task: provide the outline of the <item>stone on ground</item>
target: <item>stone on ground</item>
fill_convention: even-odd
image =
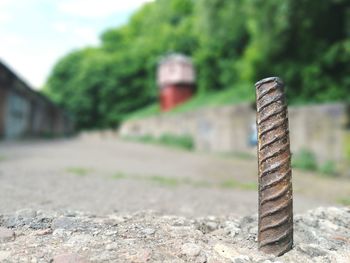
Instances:
[[[107,216],[101,216],[77,212],[72,213],[39,211],[28,211],[5,215],[0,215],[0,261],[9,262],[49,262],[62,263],[72,262],[76,263],[89,262],[204,262],[212,263],[225,262],[243,263],[320,262],[331,262],[348,263],[350,258],[350,208],[329,207],[311,210],[306,213],[295,216],[295,240],[293,250],[278,258],[257,251],[257,216],[251,216],[239,218],[232,216],[190,218],[175,216],[168,216],[146,211],[130,214],[114,214]]]

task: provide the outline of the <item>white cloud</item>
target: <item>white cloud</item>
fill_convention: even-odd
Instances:
[[[98,44],[98,34],[104,29],[108,27],[120,25],[128,17],[130,13],[138,8],[143,4],[152,0],[56,0],[52,1],[44,0],[0,0],[0,33],[1,37],[0,46],[0,59],[6,63],[21,77],[36,88],[38,88],[44,84],[45,80],[56,61],[68,52],[76,48]],[[110,15],[119,15],[124,19],[110,19]]]
[[[69,25],[64,22],[56,22],[52,25],[54,30],[60,33],[64,33],[68,32]]]
[[[0,0],[0,7],[3,8],[8,6],[11,2],[11,0]]]
[[[6,50],[12,48],[10,47],[17,48],[24,44],[25,42],[24,38],[22,36],[15,34],[9,34],[4,37],[0,44],[0,51]]]
[[[86,18],[99,18],[113,15],[114,14],[131,10],[136,8],[147,2],[153,1],[151,0],[91,0],[65,0],[65,1],[58,3],[58,9],[63,12],[69,14]]]
[[[8,15],[10,14],[2,13],[4,14],[0,13],[0,23],[3,24],[11,21],[12,20],[12,16]]]
[[[9,10],[11,2],[8,0],[0,0],[0,23],[3,24],[8,22],[11,21],[12,17],[10,14]]]
[[[98,43],[98,35],[95,28],[84,26],[79,23],[75,23],[73,22],[68,23],[63,21],[59,21],[52,24],[52,27],[56,32],[64,34],[68,37],[77,39],[79,43],[86,43],[91,45],[92,44],[93,45]]]
[[[90,44],[97,44],[98,42],[98,37],[96,33],[93,29],[85,27],[76,27],[72,30],[75,35],[81,39],[79,40]]]
[[[21,36],[14,34],[8,35],[0,43],[0,60],[4,61],[10,68],[14,70],[16,74],[30,84],[33,88],[38,89],[44,83],[44,79],[47,75],[53,63],[62,52],[56,48],[52,48],[45,50],[38,48],[32,47],[32,43],[30,43],[28,39],[26,39]]]

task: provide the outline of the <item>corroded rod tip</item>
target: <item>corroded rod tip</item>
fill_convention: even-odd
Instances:
[[[278,77],[267,77],[269,78],[265,78],[255,83],[255,87],[258,88],[263,84],[271,82],[275,82],[279,84],[280,85],[284,85],[283,81]]]

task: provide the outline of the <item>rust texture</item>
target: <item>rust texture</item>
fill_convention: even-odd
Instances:
[[[293,216],[292,183],[291,159],[287,108],[284,91],[284,84],[278,77],[273,77],[264,79],[256,83],[257,126],[258,132],[258,159],[259,181],[259,214],[258,239],[259,249],[266,253],[278,256],[282,255],[291,249],[293,245]]]

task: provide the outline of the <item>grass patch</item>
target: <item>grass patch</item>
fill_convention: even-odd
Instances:
[[[120,179],[124,179],[129,177],[125,174],[121,172],[118,172],[116,173],[113,175],[112,174],[112,179],[116,179],[116,180]]]
[[[318,169],[318,167],[315,155],[312,151],[305,149],[302,150],[293,156],[292,161],[292,167],[300,169],[307,171],[317,171]]]
[[[124,139],[141,142],[144,143],[150,143],[163,145],[171,147],[183,149],[188,150],[193,150],[194,148],[194,142],[192,137],[188,135],[181,135],[165,134],[161,135],[163,136],[157,137],[159,138],[149,135],[137,136],[133,137],[131,136],[124,137]]]
[[[257,184],[255,183],[242,183],[232,179],[224,181],[220,184],[221,189],[222,188],[231,188],[235,189],[250,190],[257,190]]]
[[[157,175],[147,176],[131,175],[127,175],[123,173],[119,172],[111,176],[112,179],[120,180],[123,179],[140,180],[157,184],[161,186],[172,187],[185,186],[189,186],[203,188],[215,188],[213,187],[224,188],[236,189],[247,190],[252,190],[257,191],[257,183],[242,183],[232,179],[221,182],[216,183],[203,180],[192,180],[189,178],[177,178],[165,176]]]
[[[337,171],[335,162],[331,161],[327,161],[322,165],[320,166],[319,171],[322,174],[328,176],[335,176],[337,175]]]
[[[70,167],[66,169],[66,172],[79,176],[85,176],[89,174],[92,170],[88,168],[80,167]]]
[[[191,111],[205,107],[213,107],[233,104],[243,102],[252,102],[254,99],[254,93],[251,92],[251,87],[244,84],[245,87],[213,92],[199,93],[193,97],[188,101],[182,104],[168,112],[162,114],[173,114],[187,112]],[[161,113],[159,105],[160,103],[156,102],[143,108],[133,112],[127,115],[124,119],[124,121],[131,120],[140,119],[155,116]]]
[[[188,135],[178,136],[179,135],[165,134],[158,139],[157,139],[160,144],[178,148],[180,148],[188,150],[193,150],[194,148],[194,142],[192,137]]]
[[[123,118],[126,120],[133,120],[145,118],[159,114],[160,114],[161,111],[160,110],[159,103],[155,103],[135,111],[125,116],[127,117]]]
[[[184,182],[182,182],[178,179],[171,177],[167,177],[161,176],[155,175],[157,176],[145,177],[145,179],[161,185],[166,186],[177,186]]]
[[[145,143],[156,143],[156,141],[155,137],[154,137],[150,135],[144,135],[140,136],[126,136],[122,138],[124,139],[132,141],[140,142]]]
[[[161,176],[157,175],[149,176],[129,175],[126,175],[120,172],[118,172],[112,176],[112,179],[120,180],[121,179],[126,179],[139,180],[146,181],[158,184],[164,186],[177,186],[181,184],[185,184],[186,182],[180,179],[179,179],[172,177]]]
[[[295,168],[303,170],[308,171],[316,172],[322,175],[332,177],[337,175],[337,170],[335,162],[330,160],[320,165],[317,161],[315,154],[311,151],[306,149],[303,149],[292,158],[292,167]]]
[[[189,181],[188,184],[194,187],[203,188],[208,188],[213,187],[213,183],[211,183],[207,181]],[[186,181],[185,179],[184,181]]]
[[[243,102],[250,102],[254,100],[254,93],[249,92],[250,91],[250,87],[243,89],[229,89],[221,91],[212,92],[208,92],[203,94],[200,93],[192,98],[192,99],[181,105],[175,108],[168,113],[179,113],[192,111],[198,109],[205,107],[214,107],[228,105],[235,104]],[[237,90],[246,91],[249,91],[241,93],[243,94],[237,92]]]
[[[0,161],[6,161],[7,159],[7,157],[3,155],[0,155]]]
[[[338,203],[346,206],[350,206],[350,198],[348,197],[344,198],[341,198],[337,200]]]

